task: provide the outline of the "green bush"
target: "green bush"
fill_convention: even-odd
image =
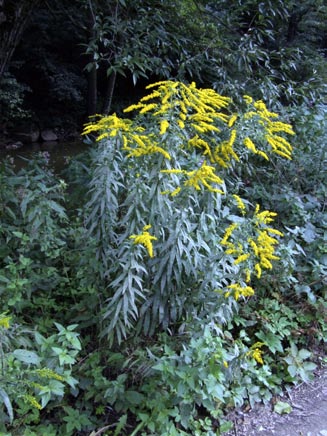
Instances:
[[[72,325],[65,328],[56,322],[57,332],[50,336],[45,337],[36,331],[26,329],[16,324],[12,324],[11,316],[2,313],[0,317],[0,368],[1,378],[0,401],[1,431],[40,422],[40,410],[44,409],[50,401],[59,404],[66,392],[67,384],[74,390],[78,382],[72,375],[72,366],[76,361],[76,357],[81,348],[81,344],[78,338],[78,333],[74,332],[76,325]]]

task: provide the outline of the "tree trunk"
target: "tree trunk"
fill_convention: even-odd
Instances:
[[[112,99],[113,96],[117,72],[113,71],[108,78],[108,82],[106,91],[105,98],[103,105],[102,114],[104,115],[108,115],[111,109]]]
[[[97,69],[92,54],[88,58],[89,64],[93,64],[92,68],[88,72],[88,86],[87,107],[87,112],[89,117],[97,113]],[[88,25],[89,33],[89,41],[95,40],[96,36],[96,28],[95,30],[96,18],[93,9],[92,1],[91,0],[88,2],[89,8],[89,21]]]
[[[88,116],[91,116],[97,113],[97,70],[95,65],[94,65],[91,71],[88,72],[88,89],[87,106],[87,110]]]

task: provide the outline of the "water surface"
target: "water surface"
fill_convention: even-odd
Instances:
[[[16,168],[20,168],[24,166],[26,162],[26,159],[33,159],[36,155],[38,153],[42,152],[47,154],[51,165],[57,172],[61,171],[73,157],[85,151],[89,146],[81,141],[69,142],[54,142],[49,142],[28,144],[18,149],[12,150],[0,150],[0,160],[7,156],[14,158]]]

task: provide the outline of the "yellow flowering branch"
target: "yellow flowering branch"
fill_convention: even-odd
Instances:
[[[233,223],[227,228],[221,241],[221,245],[226,247],[225,253],[234,257],[233,265],[242,265],[241,271],[245,276],[245,282],[250,283],[252,271],[259,280],[262,274],[262,269],[273,269],[272,261],[280,259],[275,254],[275,250],[276,246],[279,242],[275,236],[283,236],[282,232],[269,226],[277,214],[270,211],[260,211],[260,206],[257,205],[252,219],[242,221],[238,223]],[[236,201],[238,209],[245,215],[245,205],[239,196],[233,195]],[[233,285],[234,293],[234,298],[237,299],[242,295],[240,285]],[[229,290],[224,296],[228,296],[233,293]],[[249,235],[244,242],[246,235]]]
[[[181,82],[167,80],[148,85],[147,89],[157,88],[152,93],[140,99],[139,103],[127,107],[124,111],[126,113],[136,110],[141,114],[150,113],[155,117],[159,117],[160,135],[165,134],[170,124],[169,119],[174,118],[180,129],[184,129],[186,120],[197,133],[220,132],[220,128],[215,125],[216,121],[226,123],[224,124],[233,123],[233,119],[221,111],[229,105],[232,99],[220,95],[211,89],[198,89],[193,81],[190,85],[186,85]]]
[[[258,124],[263,127],[263,137],[269,145],[272,152],[288,159],[292,159],[292,145],[279,133],[285,133],[293,136],[295,133],[291,125],[277,120],[278,114],[269,111],[263,101],[259,100],[254,103],[252,98],[248,96],[243,96],[246,103],[251,106],[249,111],[244,115],[244,119],[247,120],[253,118],[257,119]],[[246,137],[243,141],[243,143],[250,151],[263,157],[264,159],[269,160],[267,153],[264,151],[259,149],[249,137]]]
[[[42,408],[41,404],[37,401],[35,397],[29,394],[26,394],[22,396],[22,398],[24,401],[26,403],[39,410],[43,409]]]
[[[211,192],[219,193],[224,194],[223,190],[213,187],[211,183],[218,184],[222,184],[223,180],[215,174],[215,168],[209,165],[204,162],[199,169],[192,171],[188,171],[179,169],[163,170],[162,169],[161,173],[175,174],[182,174],[186,175],[188,179],[184,182],[184,186],[189,187],[193,187],[197,190],[201,190],[201,185],[208,189]]]

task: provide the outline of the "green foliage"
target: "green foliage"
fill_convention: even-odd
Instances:
[[[24,108],[24,94],[31,89],[25,85],[18,83],[16,79],[12,76],[10,74],[6,74],[1,80],[0,87],[0,110],[2,114],[2,123],[10,121],[16,121],[25,118],[30,117],[31,114]]]
[[[286,110],[287,116],[295,121],[296,139],[297,145],[294,149],[294,155],[292,160],[285,169],[283,162],[274,164],[274,174],[267,172],[266,168],[258,166],[256,172],[256,182],[246,187],[246,195],[263,203],[277,212],[281,224],[288,232],[287,243],[283,258],[297,257],[291,268],[289,277],[279,281],[278,288],[285,283],[284,289],[286,293],[291,288],[299,297],[303,295],[308,297],[313,303],[318,296],[325,297],[324,290],[326,283],[326,212],[325,208],[326,186],[326,174],[325,170],[326,154],[326,106],[318,104],[312,107],[303,106],[297,107],[291,107]],[[247,168],[241,177],[248,178],[254,174]],[[282,265],[284,272],[286,265],[283,261]]]
[[[2,118],[1,122],[6,123],[15,121],[16,122],[22,119],[29,118],[31,115],[29,111],[24,108],[24,94],[28,91],[30,91],[29,87],[18,82],[13,76],[7,74],[1,79],[0,96],[0,110],[2,114]]]
[[[288,366],[287,367],[288,372],[292,380],[296,379],[296,376],[299,376],[303,381],[308,382],[313,379],[312,374],[313,370],[318,366],[312,362],[305,361],[311,357],[312,357],[312,353],[305,349],[299,349],[295,344],[291,344],[288,355],[284,359]]]
[[[0,353],[1,389],[0,393],[2,406],[0,410],[1,422],[1,431],[8,430],[28,424],[39,421],[40,410],[46,407],[51,400],[57,402],[63,398],[67,384],[74,390],[78,382],[72,375],[72,366],[76,361],[76,357],[81,348],[77,333],[73,331],[76,326],[72,325],[65,328],[56,322],[58,332],[46,338],[36,331],[27,330],[18,325],[10,325],[11,317],[2,315],[0,330]]]
[[[298,350],[292,341],[288,349],[286,341],[281,350],[273,351],[274,336],[264,338],[264,342],[255,342],[252,330],[257,323],[255,331],[259,333],[267,328],[268,320],[261,319],[258,313],[254,318],[258,321],[253,322],[249,317],[254,311],[252,306],[245,315],[239,316],[244,328],[237,333],[238,320],[233,321],[234,327],[229,326],[228,331],[215,325],[204,325],[203,320],[189,323],[182,335],[170,336],[162,334],[155,342],[146,344],[138,343],[138,347],[133,349],[128,346],[119,353],[111,353],[107,361],[111,368],[110,380],[103,377],[105,366],[99,371],[101,364],[92,357],[92,366],[96,365],[97,373],[90,369],[90,374],[94,381],[89,384],[87,396],[93,392],[98,401],[108,402],[122,417],[133,415],[139,423],[132,434],[174,434],[178,435],[191,434],[221,434],[229,428],[231,423],[226,422],[224,411],[250,403],[252,407],[258,402],[269,402],[273,395],[281,393],[282,385],[286,379],[290,382],[295,380],[289,373],[289,366],[296,364],[297,372],[294,377],[307,381],[316,367],[313,363],[305,361],[310,357],[309,351],[303,349],[299,352],[292,355],[290,350]],[[299,322],[296,318],[296,312],[285,305],[280,305],[279,323],[282,339],[287,341],[293,333],[290,329],[299,328]],[[267,300],[262,302],[263,309],[259,312],[263,317],[263,310],[270,314],[275,313],[268,307]],[[273,357],[278,354],[281,358],[277,367]],[[257,353],[258,348],[262,348],[262,363]],[[275,329],[273,321],[270,328]],[[296,334],[292,337],[296,342]],[[292,320],[287,323],[284,319]]]
[[[241,89],[258,98],[262,98],[271,104],[276,102],[289,103],[309,102],[320,98],[326,91],[325,69],[326,61],[323,57],[325,47],[321,38],[326,19],[326,7],[323,1],[314,2],[310,0],[302,2],[300,7],[297,1],[273,1],[259,2],[255,0],[246,0],[238,2],[237,6],[223,0],[218,2],[202,2],[209,12],[206,16],[209,22],[214,22],[224,43],[220,45],[221,53],[220,58],[225,61],[220,64],[219,74],[224,80],[214,79],[217,89],[221,89],[221,85],[239,99]]]
[[[274,408],[274,412],[280,414],[280,415],[284,414],[288,414],[291,413],[292,409],[291,405],[285,402],[279,401],[275,404]]]
[[[65,249],[66,231],[63,224],[68,221],[64,205],[63,207],[65,183],[60,180],[56,181],[50,168],[47,168],[45,159],[41,159],[38,164],[30,163],[30,167],[15,174],[12,166],[4,164],[4,170],[1,175],[2,190],[0,195],[2,204],[0,236],[2,249],[1,256],[0,283],[0,297],[4,309],[20,313],[29,306],[31,298],[35,297],[40,290],[51,292],[62,279],[57,269],[62,266],[61,257]]]

